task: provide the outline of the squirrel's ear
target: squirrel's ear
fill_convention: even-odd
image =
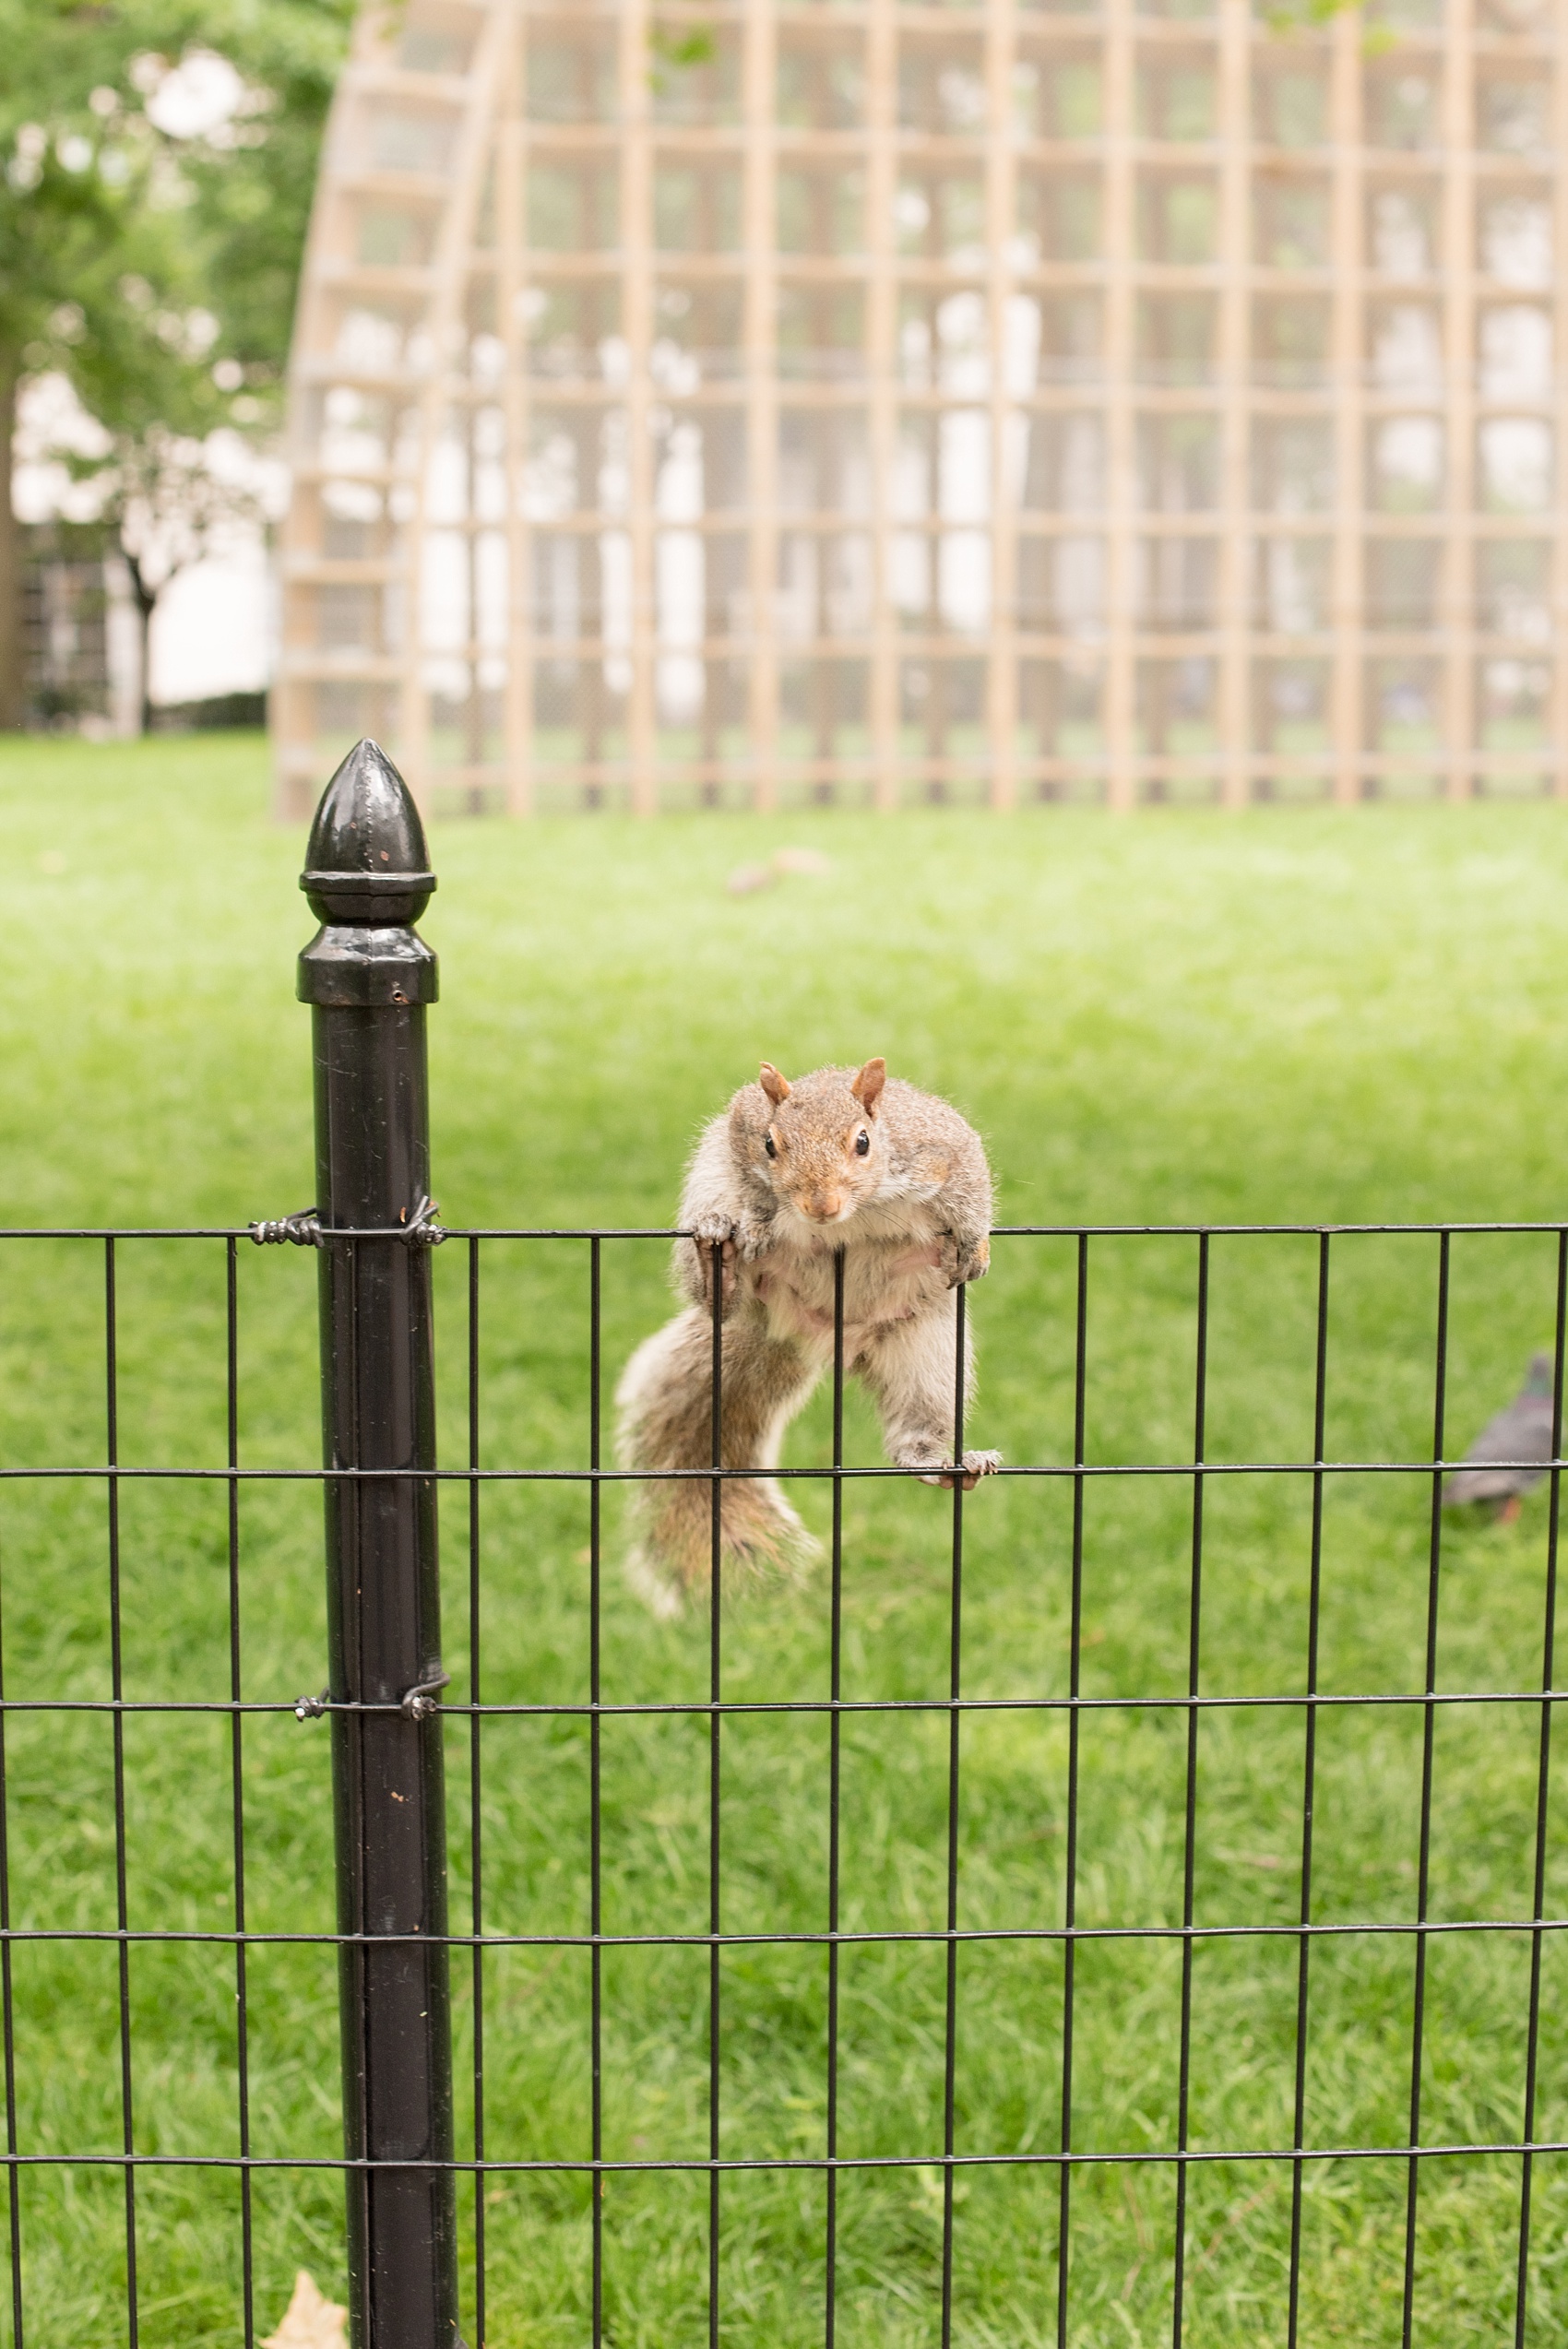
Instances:
[[[854,1079],[850,1090],[868,1115],[873,1115],[878,1099],[885,1083],[886,1074],[885,1060],[879,1056],[867,1062]]]
[[[791,1089],[787,1080],[773,1064],[763,1061],[760,1067],[759,1078],[763,1090],[775,1106],[778,1106],[790,1097]]]

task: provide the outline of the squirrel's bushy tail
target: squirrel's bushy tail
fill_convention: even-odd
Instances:
[[[722,1465],[765,1473],[724,1481],[721,1502],[721,1568],[795,1572],[818,1548],[773,1478],[787,1424],[809,1396],[819,1366],[740,1315],[723,1328],[721,1358]],[[617,1387],[619,1465],[630,1470],[699,1469],[712,1465],[712,1323],[707,1311],[693,1306],[644,1342],[634,1354]],[[677,1613],[685,1596],[707,1586],[712,1559],[712,1485],[694,1476],[641,1486],[635,1502],[637,1538],[627,1565],[633,1585],[659,1615]]]

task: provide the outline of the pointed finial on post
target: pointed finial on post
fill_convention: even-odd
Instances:
[[[417,807],[401,775],[379,746],[367,737],[347,755],[325,789],[313,824],[300,884],[323,928],[301,955],[297,992],[302,1001],[345,1005],[433,1002],[438,992],[437,957],[413,930],[436,885]]]

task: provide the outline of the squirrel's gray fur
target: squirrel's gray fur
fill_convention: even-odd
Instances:
[[[672,1274],[686,1308],[636,1351],[618,1387],[620,1465],[630,1469],[696,1469],[712,1465],[712,1284],[716,1247],[721,1255],[722,1465],[762,1472],[723,1484],[722,1563],[753,1567],[798,1565],[814,1546],[772,1477],[787,1429],[834,1359],[835,1251],[845,1249],[844,1362],[877,1403],[889,1459],[939,1485],[952,1462],[956,1348],[955,1286],[984,1275],[989,1262],[992,1185],[981,1139],[951,1105],[894,1078],[877,1058],[859,1069],[825,1067],[790,1085],[769,1062],[704,1131],[688,1169],[678,1219],[692,1236],[675,1242]],[[710,1576],[712,1486],[694,1477],[642,1487],[631,1578],[657,1612],[671,1613]],[[965,1487],[1000,1465],[996,1453],[965,1452]],[[965,1394],[973,1391],[973,1348],[966,1347]]]

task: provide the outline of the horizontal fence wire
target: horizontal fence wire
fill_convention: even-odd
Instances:
[[[1123,1223],[995,1225],[991,1238],[1052,1238],[1075,1240],[1098,1238],[1268,1238],[1289,1236],[1425,1237],[1524,1234],[1561,1235],[1567,1227],[1560,1220],[1499,1219],[1442,1222]],[[661,1240],[695,1238],[687,1227],[495,1226],[434,1226],[427,1232],[445,1240]],[[21,1240],[256,1240],[260,1226],[254,1224],[220,1226],[0,1226],[0,1242]],[[321,1228],[317,1244],[359,1240],[409,1240],[409,1226],[384,1227]]]
[[[1535,2163],[1568,2147],[1538,2129],[1545,1951],[1568,1920],[1547,1914],[1552,1711],[1568,1694],[1553,1686],[1568,1263],[1568,1223],[1432,1223],[1000,1226],[996,1239],[1071,1245],[1071,1458],[1004,1465],[1001,1477],[1071,1488],[1066,1688],[1020,1696],[965,1692],[964,1478],[950,1477],[945,1694],[845,1695],[846,1491],[912,1472],[845,1461],[845,1258],[835,1265],[829,1465],[768,1472],[827,1489],[826,1693],[772,1699],[726,1695],[723,1606],[709,1608],[706,1694],[607,1700],[601,1679],[605,1488],[683,1477],[708,1486],[712,1585],[721,1588],[725,1484],[757,1471],[723,1463],[723,1281],[717,1248],[711,1275],[711,1463],[657,1473],[606,1465],[602,1456],[603,1252],[608,1242],[692,1239],[677,1228],[434,1227],[416,1236],[466,1250],[466,1459],[443,1469],[249,1465],[241,1461],[239,1250],[260,1227],[31,1227],[0,1233],[4,1240],[96,1242],[102,1250],[105,1457],[92,1464],[0,1463],[0,1483],[90,1485],[106,1494],[110,1695],[51,1698],[18,1685],[0,1631],[0,1982],[13,2341],[25,2343],[23,2172],[117,2170],[123,2182],[126,2325],[137,2340],[138,2178],[144,2171],[226,2170],[238,2178],[245,2349],[255,2341],[254,2178],[257,2173],[445,2168],[474,2180],[471,2297],[478,2342],[487,2326],[486,2178],[579,2174],[592,2180],[588,2297],[595,2349],[607,2326],[603,2178],[618,2174],[707,2177],[707,2339],[717,2349],[722,2334],[723,2178],[731,2174],[813,2172],[825,2178],[821,2324],[827,2349],[840,2329],[841,2173],[920,2170],[941,2176],[940,2333],[945,2349],[962,2313],[956,2258],[956,2177],[973,2169],[1056,2170],[1054,2336],[1064,2349],[1073,2319],[1074,2176],[1103,2168],[1147,2167],[1174,2175],[1171,2326],[1180,2349],[1191,2278],[1188,2173],[1223,2164],[1279,2165],[1290,2179],[1287,2338],[1295,2349],[1301,2327],[1307,2166],[1382,2160],[1405,2165],[1400,2326],[1408,2345],[1416,2317],[1421,2173],[1432,2162],[1506,2156],[1521,2164],[1513,2322],[1517,2349],[1526,2342]],[[246,1916],[245,1717],[325,1714],[399,1710],[294,1693],[244,1693],[242,1489],[405,1478],[464,1486],[468,1696],[442,1695],[435,1709],[468,1727],[469,1929],[434,1937],[471,1955],[472,2154],[396,2163],[254,2148],[247,1952],[276,1946],[341,1949],[431,1938],[274,1928]],[[1448,1380],[1454,1242],[1479,1235],[1539,1235],[1556,1242],[1550,1454],[1492,1463],[1549,1483],[1540,1685],[1481,1690],[1438,1687],[1445,1477],[1466,1463],[1449,1445]],[[481,1458],[482,1263],[492,1242],[586,1242],[588,1277],[586,1457],[564,1467]],[[1190,1241],[1197,1252],[1191,1457],[1107,1462],[1087,1457],[1090,1272],[1096,1240]],[[224,1459],[197,1466],[122,1460],[120,1248],[134,1240],[220,1242],[224,1257]],[[1332,1243],[1357,1237],[1427,1240],[1437,1249],[1431,1445],[1425,1457],[1327,1458]],[[1209,1457],[1210,1275],[1216,1240],[1313,1240],[1311,1456],[1237,1461]],[[485,1695],[481,1662],[487,1494],[526,1485],[580,1487],[588,1508],[587,1699],[499,1702]],[[125,1696],[120,1516],[127,1486],[186,1482],[224,1488],[227,1697]],[[1311,1503],[1303,1686],[1247,1694],[1204,1688],[1205,1497],[1217,1478],[1307,1478]],[[602,1728],[607,1721],[662,1718],[707,1725],[706,1930],[606,1931]],[[727,1721],[801,1715],[827,1724],[825,1928],[725,1928],[724,1727]],[[1190,1487],[1183,1686],[1162,1693],[1084,1691],[1087,1499],[1105,1480],[1174,1479]],[[125,1721],[142,1716],[226,1716],[232,1858],[232,1922],[222,1927],[131,1924]],[[588,1930],[501,1931],[485,1922],[486,1724],[505,1721],[582,1722],[588,1729]],[[1336,1479],[1419,1477],[1429,1488],[1420,1686],[1349,1691],[1321,1687],[1325,1499]],[[17,1923],[6,1715],[110,1716],[115,1923],[113,1928]],[[946,1715],[941,1926],[878,1927],[844,1923],[842,1806],[846,1719]],[[1422,1743],[1413,1915],[1317,1918],[1313,1916],[1320,1729],[1345,1708],[1418,1709]],[[1063,1721],[1066,1744],[1061,1922],[968,1925],[962,1921],[963,1724],[1018,1714]],[[724,2151],[722,2004],[726,1951],[814,1948],[826,1952],[826,2101],[822,2150],[744,2155]],[[1299,1902],[1289,1920],[1211,1921],[1198,1916],[1201,1724],[1206,1714],[1284,1713],[1301,1720]],[[632,2155],[606,2152],[604,1956],[640,1948],[707,1952],[706,2153]],[[233,1951],[237,2152],[147,2150],[134,2082],[132,1952],[195,1944]],[[1431,1913],[1437,1733],[1443,1714],[1474,1707],[1537,1709],[1529,1904],[1524,1915],[1452,1917]],[[485,2010],[485,1954],[514,1949],[588,1953],[588,2144],[582,2153],[512,2158],[487,2146],[486,2070],[504,2023]],[[1122,1714],[1178,1719],[1182,1755],[1180,1921],[1081,1922],[1084,1720]],[[893,2153],[842,2148],[842,1952],[912,1946],[943,1951],[941,2139]],[[1002,1944],[1062,1948],[1060,2105],[1050,2144],[970,2149],[957,2141],[964,1949]],[[18,1949],[37,1944],[103,1945],[116,1950],[117,2145],[23,2145],[14,1970]],[[1125,2148],[1080,2142],[1079,1946],[1166,1942],[1182,1953],[1173,2141]],[[1521,2130],[1422,2141],[1430,1952],[1460,1937],[1520,1936],[1530,1954]],[[1241,1940],[1291,1949],[1293,2033],[1289,2141],[1266,2146],[1194,2142],[1194,1952],[1203,1944]],[[1388,2141],[1312,2143],[1307,2130],[1314,1952],[1349,1940],[1410,1945],[1408,2129]],[[953,1461],[963,1457],[968,1292],[957,1288]],[[307,1244],[332,1247],[409,1239],[399,1228],[314,1233]]]

